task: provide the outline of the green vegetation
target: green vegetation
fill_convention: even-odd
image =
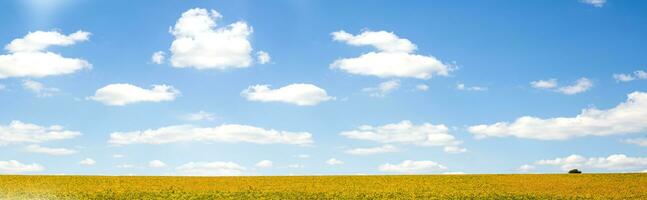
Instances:
[[[647,199],[647,174],[581,174],[577,175],[561,174],[519,175],[431,175],[409,176],[292,176],[270,177],[169,177],[89,176],[0,176],[0,199],[475,199]]]

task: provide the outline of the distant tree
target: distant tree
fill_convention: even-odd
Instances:
[[[569,170],[568,173],[571,174],[580,174],[583,172],[577,169],[571,169],[573,170]]]

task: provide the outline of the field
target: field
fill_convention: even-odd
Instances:
[[[532,175],[431,175],[409,176],[298,176],[258,177],[173,177],[109,176],[0,176],[0,199],[475,199],[647,199],[647,173],[641,174],[554,174]]]

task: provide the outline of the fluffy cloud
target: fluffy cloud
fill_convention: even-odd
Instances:
[[[623,154],[614,154],[607,157],[595,157],[587,158],[580,155],[573,154],[567,157],[561,158],[557,158],[550,160],[539,160],[534,164],[541,165],[550,165],[559,166],[561,170],[567,171],[574,168],[587,169],[600,169],[612,171],[631,170],[642,170],[647,168],[647,157],[629,157]]]
[[[153,54],[151,57],[151,61],[156,64],[163,64],[165,60],[166,54],[166,53],[162,51],[158,51],[154,53]]]
[[[557,79],[539,80],[530,82],[531,87],[538,89],[543,89],[561,93],[568,95],[572,95],[584,92],[590,90],[594,86],[592,81],[586,78],[580,78],[572,85],[565,86],[557,88],[558,86]]]
[[[241,96],[245,97],[248,101],[271,102],[281,102],[299,105],[300,106],[310,106],[319,104],[319,103],[335,99],[334,97],[328,96],[325,90],[314,85],[300,83],[298,84],[292,84],[276,89],[271,89],[269,85],[258,85],[250,86],[241,92]]]
[[[273,166],[273,162],[269,160],[262,160],[258,162],[255,166],[261,168],[269,168]]]
[[[535,117],[527,116],[520,117],[514,123],[504,122],[500,122],[489,125],[483,125],[471,126],[468,130],[478,138],[493,137],[507,137],[512,136],[522,138],[545,140],[562,140],[576,137],[593,136],[603,136],[643,132],[647,130],[647,93],[639,92],[634,92],[628,95],[627,101],[607,110],[601,110],[594,108],[585,109],[578,115],[574,117],[561,117],[544,119]]]
[[[469,87],[464,84],[460,83],[458,83],[456,87],[456,89],[466,91],[487,91],[488,89],[487,87],[475,86],[469,86]]]
[[[87,159],[84,159],[78,162],[78,164],[83,165],[89,166],[97,164],[96,163],[96,161],[90,158],[85,158]]]
[[[167,165],[167,164],[159,160],[153,160],[148,163],[148,165],[149,167],[154,168],[159,168],[166,167]]]
[[[37,145],[30,145],[25,148],[25,151],[35,153],[45,154],[57,156],[66,155],[76,154],[78,152],[75,150],[63,148],[55,148],[45,147]]]
[[[420,91],[427,91],[429,88],[429,86],[424,84],[420,84],[416,86],[416,89]]]
[[[599,7],[597,8],[603,7],[606,2],[606,0],[579,0],[583,3],[591,5],[595,7]]]
[[[526,164],[521,166],[517,169],[521,172],[525,172],[523,173],[528,172],[534,170],[536,167],[532,165],[530,165]]]
[[[398,89],[400,86],[400,81],[398,80],[392,80],[380,83],[377,87],[370,88],[366,88],[362,89],[362,91],[371,93],[370,94],[370,96],[377,97],[384,97],[393,91]]]
[[[444,170],[448,169],[444,166],[432,161],[420,161],[406,160],[399,164],[392,164],[388,163],[378,166],[378,170],[386,172],[405,173],[416,173],[433,171]]]
[[[129,84],[123,84],[111,84],[101,88],[96,91],[94,96],[88,97],[89,99],[100,102],[106,105],[115,106],[120,106],[140,102],[154,102],[171,101],[180,95],[180,91],[168,85],[153,85],[151,89],[145,89]]]
[[[85,68],[90,68],[91,64],[82,59],[74,58],[65,58],[59,54],[47,51],[46,49],[51,46],[68,46],[76,44],[78,42],[87,41],[89,37],[90,33],[81,31],[68,35],[64,35],[55,31],[46,32],[42,31],[37,31],[28,33],[24,38],[15,39],[4,47],[10,54],[0,55],[0,79],[11,77],[42,77],[47,76],[69,74]]]
[[[614,74],[613,77],[616,81],[625,82],[627,82],[635,80],[647,80],[647,72],[641,70],[637,70],[639,71],[636,71],[632,74]]]
[[[622,141],[629,144],[635,144],[635,145],[647,147],[647,138],[636,138],[634,139],[627,139]]]
[[[374,127],[375,126],[366,125],[360,126],[357,130],[345,131],[340,133],[340,135],[353,139],[373,141],[383,143],[395,143],[412,144],[424,146],[433,146],[456,147],[462,143],[449,133],[449,129],[444,125],[434,125],[429,123],[425,123],[420,125],[415,125],[410,122],[405,120],[398,123]]]
[[[0,125],[0,146],[2,145],[22,143],[39,143],[47,141],[68,139],[76,137],[82,134],[75,131],[64,130],[64,127],[57,125],[47,127],[43,127],[38,125],[26,123],[19,121],[13,121],[6,126]]]
[[[175,169],[182,175],[199,176],[234,176],[241,175],[246,169],[238,164],[231,162],[192,162],[181,165]]]
[[[414,54],[417,47],[407,39],[400,38],[393,33],[384,31],[366,31],[358,35],[353,35],[342,30],[343,31],[332,32],[333,40],[343,42],[349,45],[356,46],[373,46],[377,51],[367,53],[355,58],[349,58],[339,59],[333,62],[330,67],[336,69],[340,69],[349,73],[353,74],[377,76],[382,78],[393,77],[400,77],[424,79],[428,79],[435,75],[448,76],[452,68],[434,57]]]
[[[113,154],[112,157],[115,158],[123,158],[126,156],[122,154]]]
[[[24,164],[18,161],[14,160],[10,160],[8,161],[0,161],[0,172],[3,173],[14,174],[14,173],[35,172],[44,170],[44,167],[38,164],[32,163],[34,164]]]
[[[379,147],[363,148],[358,148],[346,150],[345,152],[349,154],[356,155],[369,155],[387,153],[397,152],[400,151],[396,146],[390,145],[386,144],[388,145],[377,146]]]
[[[50,88],[45,86],[41,83],[36,81],[30,80],[24,80],[22,84],[23,88],[30,91],[34,93],[39,97],[50,97],[54,95],[56,93],[60,91],[58,88]]]
[[[284,144],[305,145],[313,143],[311,134],[307,132],[293,132],[279,131],[271,129],[265,129],[246,125],[230,124],[226,124],[215,127],[207,127],[207,128],[188,125],[181,125],[164,127],[157,129],[150,129],[142,131],[124,132],[117,132],[111,133],[108,143],[115,145],[144,144],[163,144],[181,142],[226,142],[231,143],[244,142],[260,144]]]
[[[252,28],[242,21],[239,21],[224,27],[217,27],[216,22],[223,16],[215,10],[208,11],[205,9],[195,8],[184,12],[169,32],[175,37],[170,49],[171,53],[170,62],[173,67],[182,68],[192,67],[198,69],[217,69],[244,68],[250,66],[252,62],[252,47],[248,39],[252,32]]]
[[[329,165],[340,165],[344,163],[343,161],[333,158],[329,158],[331,159],[328,159],[325,163]]]
[[[266,64],[271,62],[271,57],[268,52],[263,51],[259,51],[258,53],[257,51],[257,59],[260,64]]]
[[[185,116],[185,119],[191,121],[211,121],[215,120],[216,116],[214,114],[203,111],[198,111],[200,112],[192,113],[191,113]]]

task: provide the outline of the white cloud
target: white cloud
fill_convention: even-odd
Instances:
[[[432,56],[426,56],[414,54],[417,47],[407,39],[400,38],[393,33],[384,31],[365,31],[358,35],[353,35],[343,31],[332,32],[333,40],[342,42],[354,46],[373,46],[377,51],[367,53],[355,58],[347,58],[335,60],[330,66],[332,68],[337,68],[352,74],[367,75],[375,76],[383,78],[394,77],[428,79],[435,75],[448,76],[453,69]]]
[[[583,3],[591,5],[595,7],[599,7],[597,8],[603,7],[606,2],[606,0],[579,0]]]
[[[288,165],[288,168],[296,169],[299,168],[304,168],[304,165],[298,164],[292,164]]]
[[[154,102],[171,101],[180,95],[180,91],[168,85],[153,85],[151,89],[145,89],[129,84],[118,83],[120,84],[111,84],[101,88],[96,91],[94,96],[88,97],[89,99],[100,102],[106,105],[115,106],[123,106],[123,105],[141,102]]]
[[[192,113],[191,113],[185,116],[185,119],[191,121],[212,121],[216,118],[214,114],[203,111],[198,111],[200,112]]]
[[[567,95],[572,95],[580,93],[587,91],[591,88],[593,87],[593,82],[586,78],[579,78],[574,85],[566,86],[558,88],[557,91]]]
[[[260,64],[266,64],[271,62],[271,56],[266,52],[264,51],[260,51],[256,53],[257,55],[257,59]]]
[[[527,116],[520,117],[514,123],[504,122],[500,122],[489,125],[483,125],[471,126],[468,130],[478,138],[493,137],[506,137],[513,136],[521,138],[537,139],[542,140],[563,140],[576,137],[593,136],[605,136],[643,132],[647,130],[647,93],[639,92],[634,92],[628,95],[627,101],[607,110],[601,110],[594,108],[585,109],[578,115],[574,117],[561,117],[544,119],[535,117]]]
[[[381,146],[368,148],[359,148],[351,149],[344,151],[348,154],[357,155],[369,155],[387,153],[397,152],[400,151],[396,146],[386,144]]]
[[[624,143],[633,144],[640,146],[642,146],[647,147],[647,138],[635,138],[633,139],[629,139],[623,140]]]
[[[265,129],[253,126],[234,124],[225,124],[219,126],[207,128],[189,125],[180,125],[163,127],[158,129],[150,129],[142,131],[122,132],[115,132],[111,133],[108,143],[115,145],[144,144],[163,144],[181,142],[226,142],[230,143],[245,142],[260,144],[284,144],[305,145],[313,143],[311,134],[307,132],[295,132],[279,131],[271,129]]]
[[[627,82],[635,80],[647,80],[647,72],[641,70],[637,70],[639,71],[636,71],[632,74],[613,74],[613,78],[617,81],[623,82]]]
[[[456,89],[466,91],[486,91],[489,89],[486,87],[476,86],[472,86],[468,87],[464,84],[462,83],[458,83],[456,87]]]
[[[517,169],[521,172],[525,172],[523,173],[528,172],[534,170],[536,167],[532,165],[530,165],[526,164],[521,166]]]
[[[241,92],[241,96],[245,97],[248,101],[271,102],[281,102],[299,105],[300,106],[310,106],[319,104],[319,103],[335,99],[335,97],[328,96],[325,90],[314,85],[299,83],[297,84],[292,84],[276,89],[271,89],[269,85],[254,85],[249,87]]]
[[[340,165],[344,163],[343,161],[333,158],[331,158],[329,159],[325,162],[327,165]]]
[[[179,173],[183,175],[198,176],[235,176],[240,175],[247,169],[233,162],[190,162],[177,167],[176,169]]]
[[[47,127],[43,127],[38,125],[26,123],[19,121],[13,121],[6,126],[0,125],[0,146],[2,145],[22,143],[39,143],[47,141],[68,139],[76,137],[82,134],[75,131],[64,130],[64,127],[58,125],[54,125]]]
[[[406,160],[399,164],[392,164],[388,163],[378,166],[378,170],[386,172],[405,173],[416,173],[433,171],[444,170],[448,169],[444,166],[432,161],[420,161]]]
[[[148,163],[148,165],[149,167],[154,168],[159,168],[166,167],[167,165],[167,164],[159,160],[153,160]]]
[[[67,155],[75,154],[78,152],[75,150],[63,148],[55,148],[45,147],[37,145],[29,145],[24,149],[28,152],[44,154],[52,155],[56,156]]]
[[[295,156],[298,158],[303,159],[311,158],[310,157],[310,155],[304,154],[300,154]]]
[[[121,158],[125,157],[125,155],[119,154],[113,154],[112,157],[115,158]]]
[[[261,168],[269,168],[273,166],[273,162],[269,160],[262,160],[258,162],[255,166]]]
[[[151,61],[156,64],[163,64],[165,61],[166,53],[162,51],[158,51],[154,53],[153,54],[151,57]]]
[[[40,165],[35,163],[31,164],[24,164],[18,161],[14,160],[10,160],[8,161],[0,161],[0,172],[3,173],[13,174],[16,173],[33,172],[42,171],[46,168]]]
[[[466,148],[462,148],[457,146],[445,146],[443,149],[444,152],[449,153],[462,153],[467,152],[467,149]]]
[[[420,91],[427,91],[429,88],[429,86],[424,84],[420,84],[416,86],[416,89]]]
[[[370,96],[377,97],[384,97],[393,91],[398,89],[400,86],[400,81],[398,80],[392,80],[380,83],[377,87],[371,88],[366,88],[362,89],[362,91],[371,93],[370,94]]]
[[[533,81],[530,83],[531,87],[538,89],[543,89],[561,93],[568,95],[572,95],[580,93],[587,91],[593,87],[593,82],[586,78],[579,78],[574,85],[565,86],[557,88],[558,86],[557,79],[553,79]]]
[[[37,31],[28,33],[24,38],[15,39],[4,47],[10,54],[0,55],[0,79],[11,77],[39,77],[68,74],[73,73],[79,70],[91,67],[91,64],[82,59],[74,58],[66,58],[56,53],[45,51],[49,46],[69,46],[84,41],[88,40],[90,33],[81,31],[68,35],[64,35],[55,31],[46,32],[42,31]]]
[[[462,143],[449,133],[449,129],[444,125],[434,125],[429,123],[425,123],[420,125],[415,125],[410,122],[405,120],[398,123],[374,127],[375,126],[366,125],[360,126],[357,130],[345,131],[340,133],[340,135],[353,139],[373,141],[383,143],[394,143],[413,144],[423,146],[433,146],[456,147]]]
[[[127,169],[134,168],[135,166],[131,164],[122,164],[115,166],[118,168]]]
[[[444,172],[441,174],[448,175],[463,175],[467,173],[463,172],[457,171],[459,172]]]
[[[614,154],[607,157],[594,157],[588,158],[578,155],[574,154],[567,157],[561,158],[557,158],[550,160],[541,160],[536,162],[537,165],[550,165],[559,166],[561,170],[566,171],[576,168],[581,169],[600,169],[612,171],[631,170],[641,170],[647,167],[647,157],[629,157],[623,154]]]
[[[96,161],[90,158],[85,158],[87,159],[84,159],[78,162],[78,164],[83,165],[89,166],[97,164],[96,163]]]
[[[217,69],[244,68],[250,66],[252,62],[251,52],[252,48],[248,38],[252,33],[252,28],[243,21],[239,21],[224,27],[217,27],[216,22],[223,16],[215,10],[208,11],[205,9],[195,8],[184,12],[170,31],[175,37],[170,49],[171,53],[170,62],[173,67],[182,68],[192,67],[198,69]]]
[[[543,80],[533,81],[530,83],[533,88],[540,89],[552,89],[557,87],[558,86],[557,79],[550,79],[546,80]]]
[[[22,85],[24,89],[28,90],[34,93],[39,97],[50,97],[54,95],[56,93],[60,91],[58,88],[50,88],[45,86],[41,83],[36,81],[30,80],[24,80]]]

